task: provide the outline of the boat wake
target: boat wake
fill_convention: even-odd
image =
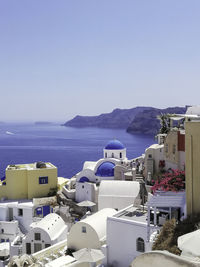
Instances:
[[[10,135],[14,135],[14,133],[7,131],[6,130],[6,134]]]

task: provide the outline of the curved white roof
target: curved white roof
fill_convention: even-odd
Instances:
[[[109,216],[113,216],[116,212],[117,211],[111,208],[106,208],[104,209],[103,209],[90,216],[89,216],[85,219],[84,219],[77,223],[78,224],[87,224],[91,226],[96,232],[99,238],[100,239],[106,236],[106,229],[107,217]]]
[[[44,217],[41,221],[32,223],[31,226],[32,229],[34,229],[38,228],[43,230],[47,232],[51,239],[52,240],[53,240],[63,232],[67,227],[63,219],[58,215],[54,213],[51,213]]]
[[[179,237],[178,238],[178,246],[181,251],[182,249],[182,254],[188,255],[195,257],[199,257],[200,255],[200,230],[196,230],[196,231],[191,232],[187,234],[183,235]]]
[[[101,183],[99,189],[99,195],[104,196],[102,195],[109,196],[117,196],[121,197],[122,196],[126,196],[137,197],[137,194],[138,196],[140,190],[140,186],[139,182],[135,181],[118,181],[114,180],[110,181],[101,181]]]

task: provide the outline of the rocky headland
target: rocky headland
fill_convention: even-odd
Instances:
[[[173,114],[173,113],[184,114],[186,111],[186,107],[171,107],[163,109],[160,109],[152,107],[136,107],[129,109],[114,109],[111,113],[107,113],[96,116],[77,116],[63,124],[64,126],[69,127],[90,127],[107,128],[126,129],[127,132],[134,134],[138,133],[149,134],[156,134],[160,127],[160,121],[156,118],[160,114],[168,113]]]

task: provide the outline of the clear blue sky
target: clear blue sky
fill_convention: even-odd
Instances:
[[[109,112],[116,107],[123,108],[129,108],[140,105],[163,107],[199,103],[200,95],[200,0],[191,0],[86,0],[0,0],[0,121],[29,121],[40,120],[65,121],[78,114],[85,115],[94,115],[104,112]]]

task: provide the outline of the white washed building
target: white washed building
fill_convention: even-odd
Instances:
[[[95,162],[91,161],[87,161],[85,162],[82,170],[76,176],[77,180],[76,181],[76,189],[75,198],[76,202],[80,202],[85,200],[89,200],[95,202],[98,196],[98,188],[95,186],[104,180],[115,180],[115,167],[121,165],[125,164],[124,167],[128,162],[126,155],[126,149],[120,141],[116,140],[111,140],[106,146],[103,151],[103,158],[102,158]]]
[[[31,225],[31,229],[23,240],[22,243],[22,249],[23,253],[30,254],[34,253],[50,246],[54,244],[67,238],[67,232],[68,230],[66,225],[62,218],[58,215],[54,213],[51,213],[38,222],[32,223]]]
[[[0,221],[9,221],[16,220],[19,222],[19,226],[20,230],[24,233],[27,233],[30,229],[30,225],[34,220],[34,218],[42,218],[48,214],[49,213],[53,212],[53,210],[49,204],[44,205],[46,201],[47,203],[47,198],[43,198],[43,203],[41,206],[39,203],[35,204],[32,200],[19,200],[15,201],[11,200],[7,200],[0,202]],[[36,201],[39,202],[40,198]]]
[[[98,211],[97,213],[96,213],[78,222],[72,226],[68,235],[67,240],[67,244],[68,248],[72,249],[77,250],[84,248],[87,248],[100,249],[103,244],[105,243],[106,239],[106,230],[107,220],[108,216],[112,216],[117,212],[113,209],[109,208]]]
[[[147,212],[144,211],[131,205],[115,214],[113,216],[109,216],[107,222],[107,243],[106,241],[107,247],[106,246],[107,254],[107,266],[122,267],[127,267],[130,265],[134,258],[143,253],[151,250],[152,242],[148,240],[147,221]],[[150,230],[150,234],[152,234],[151,229]]]

